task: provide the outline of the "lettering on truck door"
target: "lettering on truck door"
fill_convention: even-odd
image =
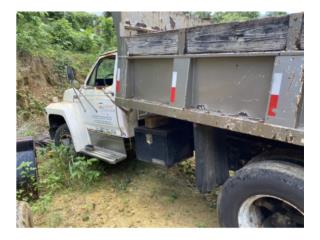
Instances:
[[[88,129],[102,132],[113,135],[121,136],[121,132],[119,128],[118,121],[116,113],[116,107],[114,103],[114,86],[115,82],[113,78],[114,72],[115,58],[103,58],[99,60],[86,83],[85,87],[81,90],[85,98],[86,97],[88,101],[84,101],[86,110],[83,114],[84,114],[85,123]]]

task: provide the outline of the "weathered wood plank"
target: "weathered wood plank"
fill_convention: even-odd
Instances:
[[[164,32],[153,34],[148,34],[125,38],[129,55],[142,55],[163,54],[178,54],[178,41],[179,35],[178,31],[171,31],[169,32]]]
[[[126,54],[132,56],[160,55],[209,53],[254,52],[293,50],[303,50],[304,46],[303,13],[298,13],[280,17],[259,19],[243,22],[236,22],[201,26],[171,31],[148,34],[124,38],[127,48]]]
[[[178,38],[178,53],[180,54],[184,54],[186,49],[185,50],[186,44],[186,34],[185,29],[180,29],[178,35],[179,33]]]
[[[221,52],[266,51],[271,51],[284,50],[286,46],[289,22],[289,16],[282,17],[267,18],[242,22],[225,23],[191,28],[187,29],[187,53],[198,53]]]
[[[303,21],[303,13],[297,13],[295,14],[291,14],[289,18],[289,26],[287,44],[286,49],[289,50],[298,50],[300,47],[300,40],[302,27]]]
[[[300,49],[303,50],[304,50],[304,21],[303,19],[301,32],[300,39]]]

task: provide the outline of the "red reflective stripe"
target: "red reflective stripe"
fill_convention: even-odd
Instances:
[[[120,80],[117,80],[116,83],[116,92],[119,93],[120,93]]]
[[[170,98],[170,102],[173,103],[174,103],[175,99],[176,88],[175,87],[171,87]]]
[[[274,111],[277,107],[278,105],[279,95],[270,95],[269,107],[268,112],[268,116],[272,116],[272,117],[276,116],[276,112]]]

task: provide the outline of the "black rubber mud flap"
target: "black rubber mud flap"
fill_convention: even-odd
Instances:
[[[195,146],[196,168],[196,183],[197,187],[201,193],[211,192],[215,187],[220,185],[224,183],[229,176],[228,167],[227,155],[226,148],[224,140],[224,130],[208,126],[198,124],[194,124],[194,142]]]

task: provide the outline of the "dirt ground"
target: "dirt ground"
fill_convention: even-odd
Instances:
[[[54,196],[53,200],[47,212],[43,214],[34,214],[34,219],[35,227],[218,227],[216,212],[216,198],[214,194],[208,195],[199,194],[194,187],[187,181],[177,166],[169,169],[137,161],[131,160],[115,166],[111,166],[106,171],[106,175],[100,183],[87,191],[70,191],[60,192]]]
[[[16,136],[19,137],[28,136],[32,136],[35,138],[43,136],[48,135],[48,126],[46,118],[44,114],[43,115],[35,116],[37,115],[32,115],[27,121],[23,119],[23,117],[19,115],[17,115],[16,124]]]

